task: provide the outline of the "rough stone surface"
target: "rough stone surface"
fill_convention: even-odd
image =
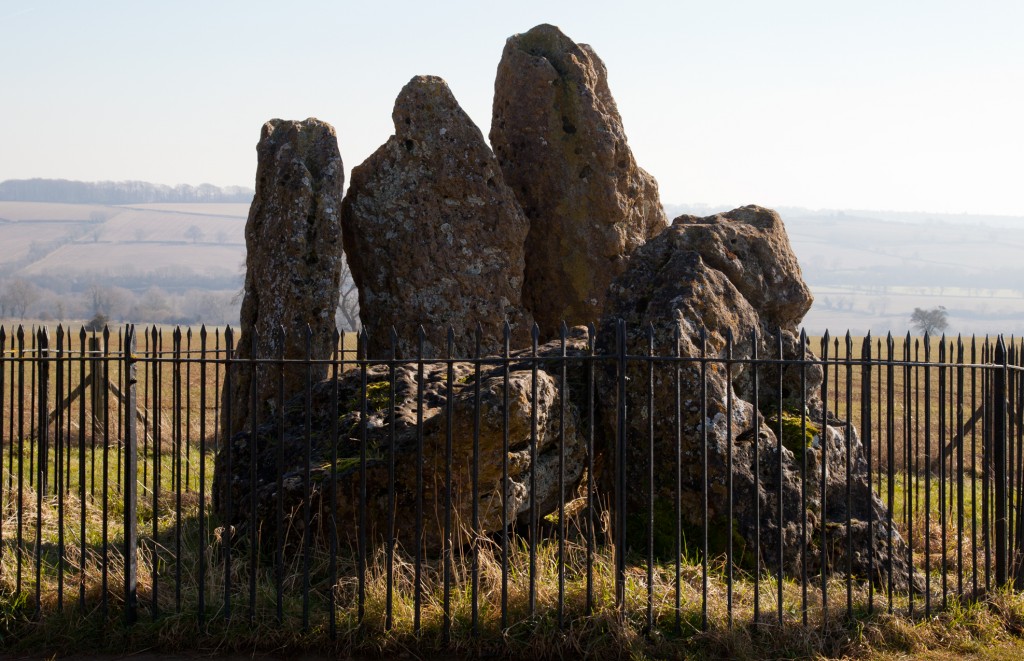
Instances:
[[[302,395],[290,401],[284,409],[283,433],[273,421],[257,429],[255,448],[247,431],[235,435],[230,446],[234,468],[230,481],[217,484],[222,503],[230,493],[233,521],[244,531],[254,519],[264,540],[274,540],[279,492],[286,531],[302,530],[307,465],[313,522],[320,529],[333,513],[341,538],[354,545],[359,533],[362,462],[359,453],[366,430],[366,539],[375,545],[388,538],[388,511],[395,514],[395,537],[408,553],[416,550],[416,511],[422,502],[424,550],[435,553],[445,540],[446,458],[452,457],[452,542],[457,545],[472,539],[473,507],[474,405],[479,382],[480,402],[478,472],[476,498],[481,532],[485,534],[529,520],[531,503],[536,501],[538,521],[558,509],[560,499],[569,500],[584,471],[586,443],[577,431],[579,415],[575,406],[561,395],[560,373],[545,358],[560,355],[559,344],[541,345],[534,393],[533,362],[524,351],[515,355],[508,374],[508,454],[507,515],[503,514],[504,398],[506,373],[502,366],[483,366],[479,378],[472,363],[454,362],[450,377],[446,364],[425,364],[421,378],[414,363],[395,367],[394,409],[391,405],[391,376],[386,366],[369,366],[366,375],[366,413],[363,425],[362,372],[355,370],[314,386],[311,403],[311,451],[306,461],[306,402]],[[249,485],[251,460],[256,457],[256,516],[253,520]],[[585,351],[586,343],[579,328],[567,344],[570,356]],[[531,455],[533,402],[537,402],[536,463]],[[564,492],[559,487],[559,452],[564,447]],[[422,433],[422,474],[417,474],[417,450]],[[332,446],[338,454],[337,473],[331,476]],[[389,501],[391,458],[394,466],[393,501]],[[450,456],[447,448],[449,419],[452,431]],[[222,449],[217,461],[224,464],[226,450]],[[416,386],[422,377],[422,396]]]
[[[654,178],[638,166],[629,147],[617,107],[609,89],[605,65],[588,45],[575,43],[554,26],[542,25],[508,39],[497,72],[490,139],[506,180],[515,193],[532,225],[526,241],[526,277],[522,298],[546,337],[556,336],[563,321],[571,325],[591,323],[599,318],[610,280],[623,271],[632,251],[665,228],[666,222]]]
[[[399,357],[415,357],[418,349],[417,330],[421,323],[426,329],[425,357],[447,356],[446,328],[454,327],[456,356],[475,356],[477,323],[482,327],[482,352],[497,353],[502,347],[505,320],[512,324],[512,345],[526,346],[533,319],[520,307],[524,267],[524,244],[529,225],[482,135],[456,101],[446,83],[438,77],[420,76],[413,78],[398,95],[393,112],[395,134],[367,160],[353,170],[351,184],[343,206],[343,234],[352,275],[360,291],[360,316],[369,336],[370,357],[390,357],[390,328],[397,329]]]
[[[338,302],[343,251],[339,233],[344,172],[334,128],[325,122],[312,118],[302,121],[271,120],[263,126],[257,149],[258,159],[255,194],[245,228],[247,254],[245,284],[240,319],[241,336],[234,351],[237,358],[306,358],[306,326],[312,331],[311,355],[314,360],[330,358],[334,347],[335,312]],[[232,375],[230,431],[239,431],[251,423],[251,369],[239,368]],[[279,387],[276,369],[261,366],[256,369],[256,401],[260,416],[270,415],[276,405]],[[301,390],[306,379],[306,368],[284,371],[285,398]],[[315,381],[326,376],[326,366],[314,365],[311,369]]]
[[[611,286],[599,337],[599,349],[612,353],[618,319],[624,320],[628,352],[645,355],[653,335],[656,353],[665,354],[678,350],[683,357],[710,357],[704,378],[700,362],[686,363],[677,371],[664,363],[654,365],[653,411],[648,402],[649,363],[632,360],[629,366],[627,468],[627,535],[639,548],[646,548],[652,415],[653,427],[655,541],[661,555],[673,550],[677,502],[689,551],[699,550],[703,538],[704,466],[707,461],[709,546],[712,553],[725,553],[731,539],[735,562],[754,570],[758,557],[765,567],[777,572],[781,534],[783,567],[790,575],[799,575],[801,566],[816,572],[824,559],[827,568],[881,581],[891,565],[896,586],[921,586],[921,577],[911,571],[905,544],[896,532],[890,558],[886,508],[870,488],[864,451],[855,428],[830,413],[823,419],[820,369],[805,368],[806,390],[802,398],[800,369],[783,372],[782,420],[780,425],[778,372],[741,362],[753,356],[777,358],[780,325],[784,358],[795,358],[803,348],[795,327],[811,301],[777,215],[766,209],[748,207],[702,220],[685,216],[633,254],[629,267]],[[608,374],[599,390],[606,405],[605,439],[615,438],[615,376]],[[737,360],[726,370],[725,357]],[[729,513],[730,474],[733,507]],[[805,405],[807,434],[803,433]],[[677,491],[677,469],[682,480]]]

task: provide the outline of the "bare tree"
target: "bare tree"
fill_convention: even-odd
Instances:
[[[336,317],[337,326],[340,331],[357,331],[360,327],[359,311],[358,290],[352,276],[347,261],[343,258],[341,268],[341,282],[339,302]]]
[[[185,237],[189,239],[194,243],[196,243],[202,239],[204,235],[203,231],[196,225],[191,225],[186,229],[185,233]]]
[[[911,325],[919,331],[922,335],[925,334],[933,335],[945,331],[948,326],[948,315],[945,306],[939,306],[935,308],[927,309],[915,308],[911,318]]]
[[[15,278],[9,282],[3,294],[4,304],[3,303],[4,311],[13,317],[24,318],[28,309],[29,305],[33,303],[39,294],[38,288],[34,285],[26,280],[19,278]]]

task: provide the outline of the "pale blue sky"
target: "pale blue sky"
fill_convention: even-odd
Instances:
[[[90,180],[140,179],[170,184],[254,185],[256,140],[266,119],[318,117],[335,125],[347,170],[360,162],[391,135],[391,106],[402,85],[415,74],[441,75],[486,136],[489,128],[494,75],[505,38],[544,21],[558,25],[573,39],[591,44],[608,65],[611,86],[639,163],[657,177],[666,202],[1024,214],[1024,1],[706,2],[404,2],[94,2],[0,0],[0,178],[55,177]]]

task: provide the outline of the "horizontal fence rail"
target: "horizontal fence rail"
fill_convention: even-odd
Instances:
[[[623,616],[643,618],[649,629],[700,630],[747,620],[759,625],[803,624],[873,610],[925,615],[1000,588],[1024,589],[1024,363],[1020,341],[1001,338],[805,338],[801,355],[784,356],[782,339],[736,328],[721,352],[681,355],[678,340],[650,337],[644,351],[626,345],[627,328],[605,346],[592,328],[523,349],[473,356],[444,356],[365,357],[366,336],[337,335],[329,358],[243,358],[239,348],[256,340],[230,330],[127,328],[112,330],[0,328],[0,589],[23,600],[34,618],[77,607],[132,621],[185,612],[207,627],[235,618],[320,629],[333,639],[342,625],[436,630],[446,641],[455,626],[472,632],[550,617],[561,627],[611,604]],[[741,374],[723,393],[721,417],[713,419],[716,377]],[[866,521],[856,516],[859,484],[869,491]],[[784,394],[783,373],[800,388]],[[830,487],[836,474],[845,475],[843,489]],[[711,439],[720,422],[725,443]]]

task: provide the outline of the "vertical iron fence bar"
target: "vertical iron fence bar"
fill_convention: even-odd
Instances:
[[[21,387],[20,382],[16,380],[15,366],[19,362],[16,347],[16,334],[10,335],[10,349],[11,359],[9,372],[10,376],[9,382],[10,386],[8,425],[8,458],[7,487],[8,491],[13,491],[14,455],[14,446],[15,430],[14,426],[15,414],[15,394]],[[2,447],[0,447],[0,455],[2,455]]]
[[[182,453],[183,449],[182,426],[183,403],[182,390],[182,333],[180,327],[175,327],[173,335],[173,364],[172,385],[174,408],[172,413],[175,454],[174,464],[177,469],[173,471],[175,495],[175,596],[176,612],[181,613],[182,601],[182,478],[183,469]]]
[[[392,326],[389,333],[390,347],[390,360],[388,368],[389,384],[390,429],[388,455],[388,499],[387,522],[386,586],[385,629],[390,631],[393,625],[394,569],[394,562],[397,543],[395,524],[395,480],[397,432],[396,394],[397,378],[397,348],[398,338],[396,329]]]
[[[312,330],[309,324],[302,328],[304,344],[304,359],[302,365],[304,373],[304,441],[302,465],[303,469],[302,588],[302,632],[309,631],[310,611],[310,582],[312,554],[311,497],[312,427]]]
[[[471,553],[471,632],[474,637],[479,635],[479,562],[480,540],[482,533],[479,515],[479,474],[480,436],[482,407],[481,396],[482,361],[482,323],[478,322],[475,330],[474,373],[473,443],[471,465],[472,510]]]
[[[363,327],[360,336],[360,419],[359,490],[357,534],[357,578],[358,582],[357,603],[357,621],[362,622],[365,614],[366,584],[366,574],[368,558],[367,539],[367,475],[366,470],[369,422],[368,393],[369,338],[367,329]]]
[[[945,335],[941,335],[938,356],[939,364],[938,423],[938,451],[937,462],[939,466],[939,495],[940,545],[941,556],[940,561],[940,576],[943,610],[948,606],[947,547],[947,524],[946,493],[948,476],[946,470],[945,452],[946,444],[946,422],[947,383],[946,350]]]
[[[502,447],[502,498],[501,571],[501,629],[508,629],[508,579],[510,518],[509,505],[510,486],[509,481],[510,407],[510,348],[511,328],[507,319],[503,325],[503,400],[502,409],[503,413],[502,432],[503,436]]]
[[[206,527],[206,443],[207,373],[207,346],[208,334],[205,324],[200,328],[200,359],[199,368],[200,372],[199,413],[199,445],[198,486],[199,491],[198,514],[198,620],[200,632],[205,630],[206,616],[206,556],[205,549],[207,545]],[[130,372],[130,376],[134,379],[135,374]],[[134,342],[134,331],[132,337]]]
[[[414,634],[419,636],[421,628],[422,587],[423,529],[423,502],[424,480],[423,470],[424,452],[424,437],[423,420],[424,398],[424,358],[425,330],[421,324],[417,331],[417,378],[416,455],[416,508],[414,576]]]
[[[454,369],[455,339],[454,329],[450,324],[447,331],[446,354],[446,392],[445,453],[444,510],[444,524],[442,544],[442,644],[446,647],[450,644],[452,619],[451,612],[451,591],[453,555],[452,524],[452,476],[455,381]]]
[[[1024,589],[1024,566],[1022,562],[1024,558],[1024,406],[1021,401],[1024,397],[1024,370],[1021,369],[1024,364],[1024,357],[1021,352],[1024,348],[1024,344],[1018,345],[1014,342],[1016,358],[1014,362],[1015,372],[1013,381],[1014,389],[1013,407],[1010,413],[1010,420],[1016,433],[1017,463],[1017,481],[1015,489],[1017,506],[1016,511],[1017,524],[1012,542],[1014,546],[1013,563],[1014,586],[1018,590]]]
[[[779,565],[776,579],[777,623],[780,629],[783,623],[784,537],[783,482],[783,398],[783,379],[785,366],[785,358],[783,348],[783,332],[781,327],[776,327],[776,349],[779,362],[777,369],[778,380],[777,385],[777,414],[779,422],[779,434],[777,439],[777,464],[776,468],[777,492],[777,510],[776,514],[778,534],[777,547],[776,551],[778,558]]]
[[[106,616],[109,598],[108,594],[109,568],[110,561],[109,554],[109,451],[110,447],[109,432],[109,390],[108,385],[110,352],[109,354],[110,334],[109,327],[105,325],[102,334],[102,357],[97,361],[98,370],[94,371],[93,384],[97,405],[102,407],[101,413],[102,425],[102,581],[102,613]]]
[[[648,506],[647,527],[647,582],[646,623],[645,628],[648,635],[653,631],[654,623],[654,495],[655,488],[654,471],[655,454],[654,449],[654,421],[655,415],[654,398],[654,327],[652,322],[647,327],[648,354],[647,385],[648,394],[647,403],[648,435],[647,442],[648,446],[647,467]]]
[[[824,551],[828,545],[828,541],[825,535],[825,517],[827,501],[825,493],[826,468],[828,460],[828,333],[827,330],[821,340],[821,618],[822,622],[828,622],[828,561]]]
[[[903,468],[904,491],[903,495],[904,523],[907,531],[906,540],[908,552],[907,574],[908,596],[908,613],[912,619],[914,615],[914,597],[913,590],[909,589],[913,584],[914,562],[913,533],[913,491],[915,476],[913,471],[912,440],[913,420],[914,410],[912,404],[912,355],[911,350],[912,340],[909,330],[904,338],[903,349],[903,429],[902,438],[903,446],[901,456]]]
[[[806,447],[801,459],[801,519],[800,523],[801,583],[801,608],[802,624],[806,627],[808,623],[808,550],[807,536],[808,532],[807,484],[808,462]],[[808,340],[805,329],[801,329],[800,336],[800,392],[801,414],[801,439],[807,439],[807,369],[808,361],[807,354]],[[822,446],[824,446],[825,433],[820,435]],[[869,465],[869,483],[870,487],[870,462]]]
[[[964,445],[965,441],[963,396],[964,378],[964,346],[961,338],[958,334],[957,342],[956,395],[956,433],[957,445],[956,449],[957,461],[956,479],[957,485],[957,591],[960,598],[964,597],[963,584],[964,507],[964,481],[963,477],[964,465]]]
[[[702,443],[701,441],[702,512],[702,631],[707,631],[709,627],[708,610],[709,578],[709,489],[708,436],[709,417],[707,411],[707,334],[706,327],[702,326],[700,332],[700,362],[701,402],[700,406]]]
[[[85,451],[86,403],[85,391],[86,383],[86,334],[85,329],[81,327],[79,335],[79,379],[80,395],[78,399],[79,414],[78,447],[78,459],[80,522],[80,545],[84,546],[84,541],[86,537],[86,488],[87,480]],[[81,551],[79,562],[79,606],[83,611],[85,607],[85,587],[87,560],[87,554]]]
[[[192,370],[194,359],[191,345],[193,336],[192,327],[188,327],[186,335],[185,387],[185,440],[184,444],[185,456],[185,487],[186,491],[194,490],[191,483],[192,475],[192,408]]]
[[[977,428],[981,421],[977,421],[971,427],[971,532],[972,572],[972,589],[974,594],[978,594],[978,539],[977,535],[978,523],[977,504],[978,500],[977,479]],[[977,406],[977,367],[976,339],[972,334],[970,350],[970,408],[972,412],[972,417],[976,416]]]
[[[621,618],[625,612],[625,571],[626,567],[625,558],[625,508],[626,468],[627,404],[626,395],[627,373],[625,323],[621,318],[617,324],[617,360],[618,366],[617,381],[618,385],[617,400],[617,430],[615,452],[615,512],[613,528],[615,537],[615,571],[616,593],[615,602]]]
[[[880,366],[877,375],[878,406],[876,416],[876,426],[878,445],[877,469],[878,491],[879,498],[882,498],[884,488],[883,449],[883,444],[885,441],[885,429],[883,425],[883,417],[885,408],[883,404],[884,400],[883,396],[884,392],[883,377],[885,370]],[[876,353],[880,364],[884,359],[884,354],[882,338],[878,338],[876,346]]]
[[[821,361],[823,373],[821,388],[822,411],[821,428],[821,491],[821,577],[822,620],[827,623],[828,617],[827,572],[827,543],[825,519],[827,510],[827,496],[826,492],[828,435],[828,366],[829,334],[827,330],[821,340]]]
[[[993,453],[995,488],[995,579],[997,587],[1004,587],[1007,582],[1007,476],[1006,453],[1007,436],[1006,421],[1006,395],[1007,355],[1003,337],[999,336],[996,343],[994,355],[993,409]]]
[[[681,355],[681,328],[676,324],[673,333],[672,367],[674,375],[675,403],[675,483],[674,487],[675,535],[675,599],[674,607],[675,615],[675,628],[677,633],[681,631],[681,594],[682,580],[681,563],[683,550],[682,545],[682,428]]]
[[[39,484],[36,475],[37,470],[36,425],[36,420],[38,404],[37,393],[37,378],[39,350],[38,343],[39,337],[37,328],[33,324],[30,329],[30,351],[31,357],[29,361],[30,370],[30,386],[28,390],[29,400],[29,409],[28,439],[29,445],[28,460],[29,464],[28,470],[29,488],[35,487]]]
[[[335,326],[332,333],[331,380],[331,451],[330,490],[327,509],[330,523],[329,566],[330,582],[328,592],[329,638],[333,641],[337,639],[337,607],[336,590],[338,583],[338,568],[337,564],[338,542],[337,508],[338,454],[337,450],[340,440],[339,432],[340,362],[343,358],[342,337]]]
[[[24,423],[25,395],[25,335],[23,326],[19,325],[17,333],[18,346],[17,359],[18,372],[17,385],[18,403],[17,407],[18,419],[18,448],[17,452],[18,460],[17,501],[18,499],[17,514],[16,574],[16,585],[15,592],[20,595],[22,591],[22,573],[24,533],[24,440],[25,430]]]
[[[985,424],[982,441],[983,445],[983,470],[982,474],[983,506],[983,535],[985,550],[985,591],[989,592],[991,588],[991,573],[992,565],[991,542],[992,530],[991,513],[992,505],[991,501],[992,495],[991,481],[992,477],[992,424],[993,408],[991,398],[992,370],[989,364],[991,358],[987,336],[983,341],[982,352],[982,362],[987,366],[982,371],[982,397]]]
[[[248,457],[249,469],[248,473],[249,491],[248,535],[249,539],[249,585],[248,614],[250,625],[255,622],[256,610],[256,593],[258,554],[257,539],[262,531],[258,529],[257,518],[257,450],[260,406],[258,400],[258,384],[261,380],[259,376],[260,365],[255,360],[260,355],[258,330],[254,327],[250,329],[251,337],[243,337],[241,341],[248,341],[250,348],[249,354],[251,358],[250,367],[248,418],[249,428]],[[282,399],[280,406],[284,404]]]
[[[871,338],[870,333],[862,340],[861,355],[861,427],[868,474],[869,498],[873,498],[872,493],[872,483],[870,477],[872,462],[872,446],[871,419],[872,397],[871,388],[872,384],[871,375],[872,362],[871,355]],[[867,545],[868,565],[867,585],[868,595],[868,613],[872,614],[874,610],[874,584],[875,580],[874,569],[874,510],[873,503],[868,502],[867,507],[867,537],[869,541]]]
[[[756,632],[760,619],[760,587],[762,576],[760,539],[761,535],[760,476],[759,412],[760,408],[758,382],[758,336],[756,326],[750,329],[751,355],[751,377],[753,390],[752,395],[752,425],[751,430],[753,434],[753,464],[752,469],[754,480],[754,519],[755,523],[754,546],[753,606],[753,614],[752,627]]]
[[[925,467],[924,510],[925,521],[924,526],[926,533],[924,537],[925,579],[926,583],[925,596],[925,617],[931,617],[931,611],[931,500],[932,453],[931,442],[932,435],[931,422],[931,340],[929,335],[926,331],[923,342],[924,348],[924,399],[925,407],[924,411],[925,455],[923,463]]]
[[[895,503],[895,410],[895,355],[895,348],[893,335],[888,332],[886,342],[887,349],[886,372],[886,406],[887,480],[887,556],[890,560],[887,564],[887,608],[890,616],[894,609],[893,597],[894,589],[893,562],[893,536],[895,528],[893,514]]]
[[[593,613],[594,591],[594,564],[596,549],[594,512],[596,505],[594,467],[595,439],[595,371],[594,364],[596,348],[596,328],[592,322],[588,325],[587,364],[587,481],[587,492],[586,501],[587,505],[586,542],[586,597],[585,612],[588,616]]]
[[[1012,549],[1014,534],[1014,495],[1013,490],[1015,467],[1015,460],[1012,429],[1013,379],[1007,378],[1006,385],[1007,414],[1006,419],[1007,432],[1006,439],[1006,491],[1007,545],[1008,549],[1007,562],[1007,575],[1008,581],[1012,574]],[[1011,364],[1013,360],[1013,346],[1012,341],[1006,349],[1007,363]]]
[[[36,400],[36,406],[38,425],[38,460],[37,464],[38,474],[36,487],[37,507],[35,550],[35,609],[37,618],[41,615],[42,605],[42,556],[43,502],[47,494],[48,450],[48,401],[50,362],[48,332],[43,326],[36,334],[36,357],[38,377],[38,388]]]
[[[230,326],[225,329],[224,378],[224,389],[215,391],[226,393],[222,399],[224,403],[220,421],[223,425],[224,433],[219,435],[223,442],[224,458],[224,475],[233,475],[232,462],[232,406],[234,379],[234,332]],[[231,621],[231,556],[233,508],[232,502],[233,498],[229,492],[224,492],[224,519],[221,535],[221,543],[224,556],[224,579],[223,594],[224,616],[227,621]],[[217,361],[215,380],[219,379],[221,361]],[[219,410],[221,406],[214,409]]]
[[[138,526],[137,515],[138,494],[137,489],[138,450],[137,437],[137,369],[135,352],[137,343],[134,325],[129,325],[126,329],[122,358],[121,372],[123,376],[125,389],[124,393],[125,399],[123,408],[124,454],[122,484],[124,519],[124,563],[125,619],[127,624],[132,625],[137,619],[138,610],[137,579],[138,564],[137,555]],[[200,500],[200,520],[202,509],[202,500]],[[200,524],[200,538],[202,538],[202,524]],[[202,588],[202,578],[200,578],[200,591]]]
[[[529,522],[529,613],[531,618],[536,616],[537,580],[537,545],[539,541],[538,527],[539,517],[536,494],[536,480],[538,460],[538,417],[539,413],[538,408],[538,355],[539,327],[535,322],[531,334],[531,402],[530,461],[530,499]]]
[[[63,613],[65,556],[64,520],[65,498],[66,494],[64,476],[62,472],[64,465],[64,439],[63,435],[64,405],[62,401],[64,386],[65,332],[63,326],[58,324],[56,331],[55,382],[54,435],[54,487],[58,512],[57,543],[57,611]],[[44,414],[49,420],[49,414],[44,408]],[[0,502],[0,512],[4,511]],[[0,385],[0,393],[2,393],[2,385]]]
[[[853,343],[848,329],[845,336],[845,405],[844,416],[846,421],[844,433],[845,438],[846,506],[847,573],[846,580],[847,606],[847,617],[853,619],[853,549],[852,526],[852,385],[852,364],[851,359]]]
[[[284,510],[283,480],[285,461],[285,406],[277,406],[277,447],[275,460],[276,464],[275,525],[275,601],[276,619],[279,624],[283,622],[284,564],[284,551],[286,532]],[[285,399],[285,371],[287,367],[285,360],[286,331],[283,325],[279,325],[275,330],[278,336],[276,361],[277,365],[277,401],[283,403]]]
[[[149,357],[143,364],[143,408],[146,409],[146,405],[150,403],[149,391],[150,385],[150,378],[152,355],[150,348],[150,335],[148,331],[143,329],[144,347],[143,354]],[[148,464],[148,459],[150,455],[149,448],[149,425],[150,421],[148,412],[147,410],[143,423],[143,485],[147,484],[149,475]],[[84,351],[85,332],[83,328],[82,333]],[[83,371],[83,384],[85,377]]]
[[[728,516],[726,532],[727,544],[727,607],[728,629],[732,630],[734,623],[733,600],[734,559],[733,538],[732,532],[734,524],[733,473],[734,455],[732,421],[733,417],[733,390],[731,383],[733,348],[733,335],[732,330],[728,328],[726,338],[726,359],[724,372],[726,377],[726,390],[727,400],[726,411],[727,475],[727,512]]]
[[[152,533],[151,542],[153,558],[151,572],[152,587],[151,592],[151,608],[153,620],[158,617],[159,571],[160,564],[159,553],[159,501],[162,440],[161,427],[161,366],[159,361],[161,357],[162,339],[156,327],[152,327],[150,332],[151,342],[151,361],[152,397],[151,404],[153,439],[152,498]]]
[[[567,402],[569,396],[567,378],[567,342],[568,328],[563,320],[560,331],[560,342],[559,429],[558,486],[559,494],[558,511],[558,624],[561,631],[565,626],[565,555],[566,551],[565,540],[566,533],[565,512],[565,426]],[[474,497],[474,506],[477,501]]]

